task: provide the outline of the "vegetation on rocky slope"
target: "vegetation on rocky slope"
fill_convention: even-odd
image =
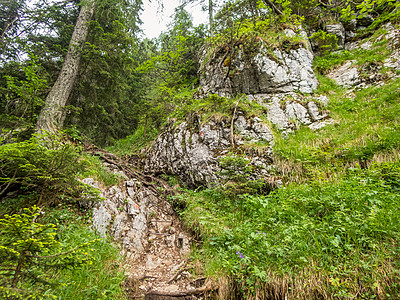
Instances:
[[[323,1],[236,1],[223,4],[211,28],[193,26],[189,14],[180,6],[168,31],[155,40],[140,40],[137,35],[140,1],[68,1],[29,6],[22,0],[0,3],[0,60],[0,297],[7,299],[125,299],[122,283],[126,278],[118,247],[108,238],[100,238],[91,229],[91,212],[84,203],[101,201],[96,190],[79,181],[89,175],[105,186],[117,185],[121,178],[104,167],[100,159],[83,153],[84,142],[95,142],[122,157],[138,160],[146,154],[145,148],[154,141],[166,123],[177,126],[189,118],[198,115],[200,124],[223,120],[234,140],[234,121],[237,112],[264,121],[274,134],[273,163],[268,170],[271,176],[269,182],[254,178],[254,168],[247,156],[250,150],[269,149],[271,143],[246,141],[241,145],[233,143],[218,160],[222,185],[186,190],[183,184],[179,194],[169,199],[193,235],[192,261],[203,264],[209,277],[219,283],[219,298],[245,299],[325,298],[398,299],[400,295],[399,219],[400,159],[399,108],[399,68],[393,66],[398,59],[399,33],[389,39],[385,36],[399,31],[399,2],[390,0]],[[333,122],[315,130],[290,119],[293,130],[284,134],[267,120],[265,107],[244,95],[221,96],[200,94],[199,80],[207,63],[218,67],[225,80],[234,76],[240,66],[232,66],[239,55],[252,59],[262,43],[266,48],[269,60],[282,63],[275,50],[286,52],[310,46],[305,36],[290,34],[301,30],[307,33],[318,55],[313,62],[319,83],[318,89],[303,99],[326,96],[330,103],[324,108]],[[80,63],[75,86],[59,116],[66,123],[66,130],[54,136],[34,136],[34,130],[46,97],[58,77],[80,7],[86,3],[95,3],[95,11],[89,26],[86,42],[79,46]],[[331,72],[346,64],[357,71],[359,84],[355,86],[340,86],[328,77]],[[332,51],[339,49],[340,36],[327,31],[327,25],[342,25],[353,35],[347,40],[358,44],[349,50]],[[176,188],[179,174],[160,174]],[[363,25],[353,28],[354,20]]]

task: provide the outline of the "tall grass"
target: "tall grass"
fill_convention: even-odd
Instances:
[[[54,273],[48,273],[55,285],[46,292],[49,294],[55,295],[57,299],[95,300],[100,299],[126,299],[123,288],[121,285],[125,278],[122,263],[122,257],[119,256],[119,249],[107,239],[102,239],[85,224],[86,216],[80,216],[74,209],[65,207],[60,209],[49,211],[46,220],[57,224],[58,232],[57,236],[62,243],[68,245],[71,249],[85,242],[96,240],[90,247],[88,253],[93,259],[93,263],[85,265],[76,269],[64,269]]]
[[[400,213],[398,209],[400,181],[400,164],[386,163],[379,165],[375,165],[368,170],[352,169],[338,182],[325,182],[315,181],[309,184],[293,184],[267,195],[239,195],[235,197],[225,195],[215,190],[207,190],[200,192],[187,192],[188,206],[183,215],[187,222],[195,229],[201,232],[204,243],[202,258],[207,261],[210,273],[217,273],[224,269],[241,286],[243,295],[252,295],[258,293],[266,299],[268,295],[285,295],[297,298],[307,299],[318,297],[326,298],[345,297],[377,297],[381,299],[391,298],[395,299],[400,296],[400,279],[399,247]]]

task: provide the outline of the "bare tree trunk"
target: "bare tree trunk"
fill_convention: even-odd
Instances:
[[[78,73],[81,56],[81,49],[86,40],[89,29],[89,23],[91,20],[94,13],[94,0],[88,0],[81,8],[70,42],[68,51],[62,67],[57,79],[46,99],[45,104],[39,116],[36,126],[36,132],[43,133],[45,132],[54,133],[62,127],[64,119],[63,115],[63,110],[72,91]]]

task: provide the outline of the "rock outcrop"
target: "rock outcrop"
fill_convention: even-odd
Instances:
[[[181,124],[176,124],[171,120],[152,146],[148,150],[144,168],[145,172],[156,174],[173,174],[178,176],[182,182],[191,187],[205,186],[212,187],[219,183],[221,178],[219,174],[221,170],[219,159],[229,154],[232,150],[231,139],[231,120],[215,119],[204,124],[201,123],[200,116],[193,115]],[[274,142],[274,134],[271,126],[275,127],[281,134],[287,135],[299,126],[308,126],[315,131],[330,123],[327,114],[319,109],[326,104],[327,98],[323,97],[314,98],[299,95],[295,93],[273,95],[250,95],[248,99],[265,108],[266,114],[262,116],[248,116],[245,112],[237,111],[234,122],[234,142],[240,152],[244,154],[254,169],[254,178],[262,178],[268,181],[270,177],[269,171],[273,164],[272,146]],[[256,144],[261,144],[263,147],[251,147]]]
[[[284,50],[280,49],[271,50],[264,41],[260,38],[252,47],[251,51],[244,48],[249,46],[240,46],[234,51],[229,48],[227,51],[219,51],[213,58],[208,61],[202,61],[203,67],[200,71],[200,83],[203,94],[207,95],[212,93],[226,96],[241,93],[249,94],[270,93],[277,93],[297,91],[305,93],[310,93],[318,86],[318,82],[312,69],[313,57],[312,53],[307,47],[307,40],[302,44],[298,44],[292,48]]]

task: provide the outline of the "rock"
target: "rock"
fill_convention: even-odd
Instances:
[[[257,51],[252,55],[245,55],[245,50],[239,49],[235,55],[231,54],[232,57],[226,58],[224,63],[221,63],[224,57],[225,53],[221,53],[207,63],[202,62],[204,66],[200,71],[200,82],[202,93],[206,95],[213,93],[225,96],[241,93],[250,94],[271,93],[275,93],[295,91],[300,91],[304,93],[310,93],[318,86],[318,82],[312,69],[313,55],[309,50],[299,45],[297,49],[291,49],[286,51],[274,50],[272,56],[270,50],[265,42],[260,40],[255,48]],[[206,52],[202,56],[207,57]],[[255,49],[251,49],[253,53]]]
[[[327,120],[316,122],[310,125],[309,126],[310,129],[314,131],[318,130],[328,125],[333,124],[333,120],[332,119],[328,119],[330,120]]]
[[[311,123],[308,112],[306,108],[300,104],[296,102],[288,102],[286,105],[286,112],[285,110],[286,115],[289,120],[297,120],[301,122],[301,124],[309,124]]]
[[[162,173],[178,175],[182,183],[194,188],[201,186],[213,187],[221,181],[219,159],[231,151],[231,141],[230,120],[209,121],[205,124],[201,124],[198,117],[191,117],[185,122],[175,126],[173,122],[169,122],[154,144],[147,151],[144,169],[147,173],[158,174]],[[266,94],[249,95],[248,99],[265,108],[266,112],[266,119],[285,136],[296,129],[294,122],[300,125],[308,125],[326,118],[326,114],[321,113],[316,102],[326,105],[329,99],[325,96],[316,97],[304,96],[292,92],[290,93],[272,95]],[[248,117],[244,112],[238,111],[234,123],[235,145],[239,147],[246,144],[251,147],[242,147],[243,151],[253,166],[257,166],[253,175],[255,179],[269,179],[268,167],[273,163],[272,146],[274,142],[274,135],[269,124],[259,117]],[[261,153],[252,150],[251,144],[261,143],[265,145]]]
[[[307,104],[308,110],[309,113],[313,121],[318,121],[326,117],[326,115],[322,115],[319,110],[316,104],[316,103],[311,101]]]
[[[361,49],[366,50],[371,50],[372,46],[372,42],[371,41],[367,41],[363,43],[360,45],[360,47]]]
[[[374,18],[370,15],[366,15],[366,16],[357,19],[357,24],[358,28],[363,28],[367,27],[373,23],[374,22]]]
[[[384,62],[384,67],[391,68],[392,68],[396,70],[400,70],[400,51],[398,50],[394,50],[396,51],[393,51],[389,58],[387,58]]]
[[[345,44],[345,50],[350,51],[352,51],[358,48],[359,47],[359,43],[357,40],[356,42],[352,42],[348,43]]]
[[[337,41],[338,49],[344,49],[345,35],[345,30],[344,26],[340,23],[336,23],[338,24],[327,24],[325,30],[328,34],[333,34],[337,37]]]
[[[181,181],[191,187],[205,186],[212,187],[219,183],[220,178],[219,173],[221,169],[219,165],[219,157],[229,150],[231,137],[230,125],[230,121],[211,121],[207,124],[199,124],[196,118],[193,120],[185,122],[176,127],[171,123],[167,126],[162,134],[158,138],[154,144],[148,151],[144,168],[145,172],[154,173],[164,173],[178,175]],[[253,142],[262,141],[268,143],[273,142],[273,135],[269,127],[260,118],[246,119],[243,114],[239,113],[234,123],[237,144],[243,144],[244,141]],[[266,162],[270,162],[272,159],[267,153],[264,158]]]
[[[261,118],[255,117],[249,124],[246,120],[241,114],[236,120],[234,124],[236,131],[246,139],[254,142],[259,141],[264,141],[271,142],[273,139],[273,135],[270,129],[267,124],[263,123]]]
[[[327,77],[332,79],[336,81],[336,83],[345,87],[349,87],[354,86],[360,83],[361,83],[361,81],[357,68],[352,66],[353,61],[347,61],[347,62],[338,68],[327,74]]]

